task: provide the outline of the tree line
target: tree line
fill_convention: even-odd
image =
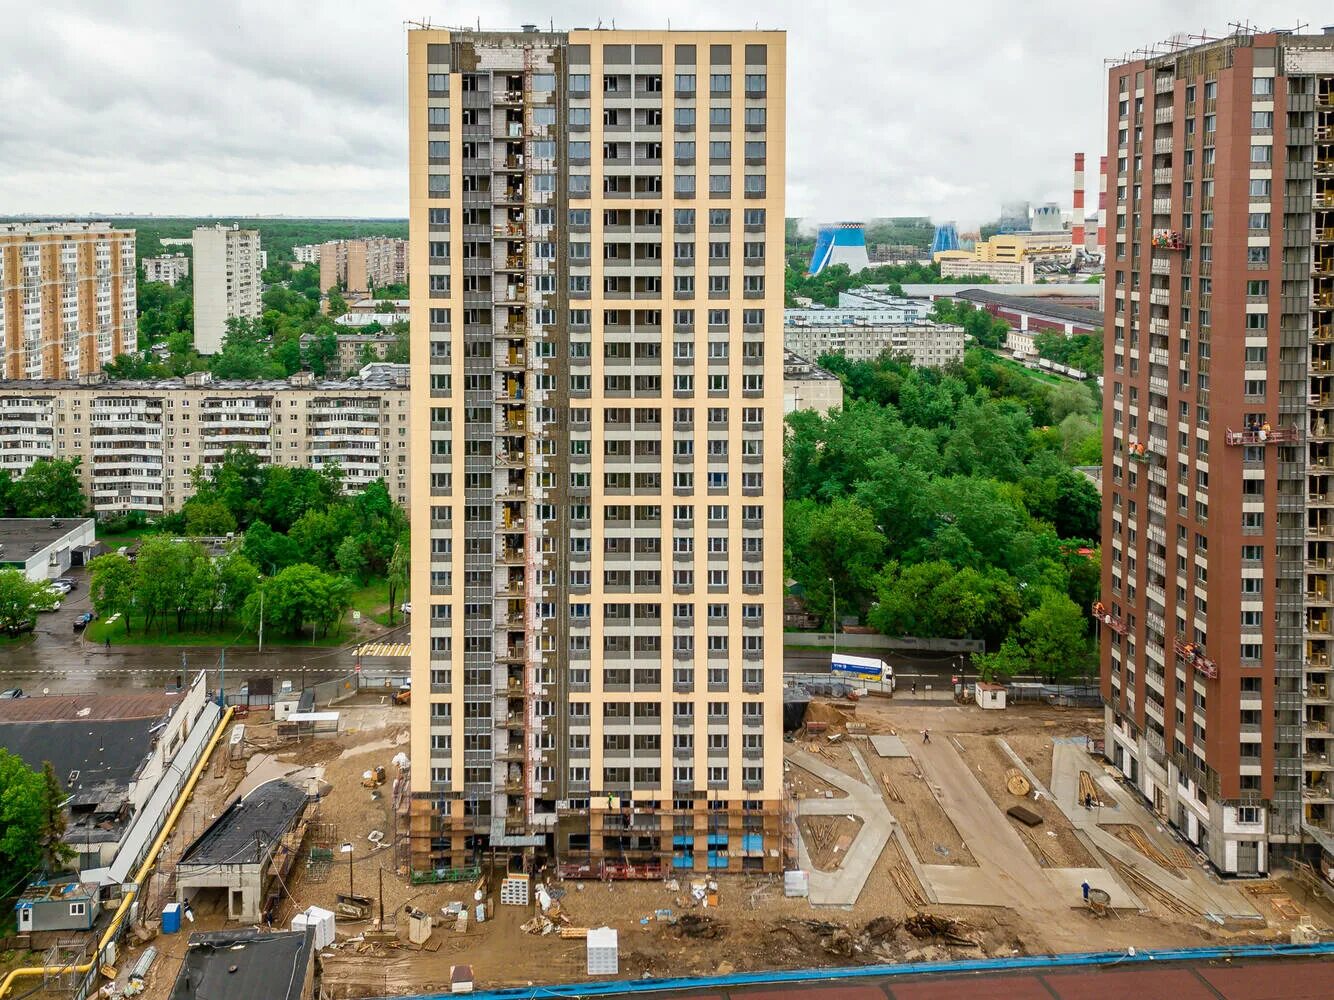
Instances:
[[[804,410],[789,415],[785,453],[785,563],[809,610],[829,622],[836,593],[840,615],[853,614],[885,635],[981,638],[991,655],[978,658],[983,669],[1009,673],[1025,668],[1054,678],[1080,674],[1092,664],[1091,628],[1085,610],[1098,593],[1099,494],[1091,482],[1071,468],[1072,453],[1059,428],[1071,416],[1093,416],[1099,403],[1087,385],[1051,386],[1005,368],[985,350],[970,348],[961,363],[943,370],[918,368],[890,356],[864,363],[829,354],[819,360],[844,382],[845,406],[826,415]]]
[[[9,469],[0,469],[0,516],[24,518],[47,517],[77,517],[88,513],[89,503],[83,492],[79,472],[81,461],[78,456],[68,459],[36,459],[21,476],[15,477]]]
[[[991,278],[983,276],[967,276],[942,279],[939,264],[891,264],[869,267],[853,274],[846,264],[827,265],[818,275],[808,275],[806,271],[814,245],[813,241],[805,250],[789,247],[785,281],[785,306],[796,307],[798,297],[804,297],[829,307],[837,306],[840,292],[867,286],[887,286],[891,294],[902,294],[902,284],[932,284],[946,282],[993,283]]]
[[[262,613],[266,626],[297,635],[309,626],[317,637],[340,625],[356,588],[378,578],[388,580],[391,622],[397,596],[407,589],[409,537],[406,515],[393,501],[384,483],[378,479],[353,496],[342,493],[342,474],[334,465],[320,470],[265,465],[249,450],[237,449],[212,469],[192,471],[194,494],[178,512],[158,520],[161,530],[187,536],[155,535],[143,540],[135,561],[118,554],[101,556],[91,564],[93,604],[101,617],[118,612],[126,618],[127,631],[215,631],[235,625],[254,631]],[[213,555],[193,538],[223,538],[234,536],[223,555]]]

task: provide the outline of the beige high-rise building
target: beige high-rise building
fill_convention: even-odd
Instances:
[[[365,239],[331,241],[320,245],[316,259],[320,265],[320,287],[322,294],[337,285],[345,292],[362,293],[392,284],[407,283],[407,241],[388,237],[373,237]]]
[[[262,312],[262,300],[260,233],[256,230],[242,230],[235,226],[216,225],[196,228],[192,235],[194,256],[193,305],[195,349],[202,355],[212,355],[221,351],[226,334],[227,320],[233,318],[258,318]]]
[[[0,376],[11,379],[73,378],[98,371],[118,355],[134,350],[137,344],[135,231],[115,229],[105,222],[0,223],[0,344],[4,350]]]
[[[411,271],[414,370],[425,373],[412,399],[413,597],[420,625],[414,630],[410,831],[413,865],[419,869],[464,865],[485,847],[572,864],[652,863],[685,870],[778,871],[782,863],[782,514],[785,36],[782,32],[536,31],[509,34],[418,29],[409,33]]]

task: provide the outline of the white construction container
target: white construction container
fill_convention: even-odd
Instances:
[[[302,931],[309,926],[315,927],[314,942],[316,949],[324,948],[334,943],[336,932],[336,918],[334,912],[313,906],[293,916],[290,927],[294,931]]]
[[[587,937],[587,975],[618,975],[618,933],[616,929],[607,927],[589,929]]]

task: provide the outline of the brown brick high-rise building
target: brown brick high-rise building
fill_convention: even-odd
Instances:
[[[1331,648],[1334,643],[1334,37],[1271,33],[1235,36],[1110,69],[1108,129],[1109,244],[1107,262],[1103,522],[1102,673],[1108,755],[1155,807],[1224,872],[1268,871],[1272,853],[1331,846],[1334,806],[1330,777]]]
[[[115,229],[105,222],[0,223],[0,377],[11,379],[72,379],[99,371],[119,354],[134,351],[137,345],[135,231]]]

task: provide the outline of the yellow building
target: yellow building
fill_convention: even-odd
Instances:
[[[1065,261],[1070,258],[1072,245],[1070,232],[1052,232],[1048,233],[1020,233],[998,234],[976,243],[973,250],[952,250],[936,252],[933,260],[942,265],[942,275],[946,274],[944,267],[948,263],[951,274],[987,274],[989,269],[960,270],[975,264],[1024,265]],[[999,280],[1014,281],[1012,269],[999,268],[994,276]]]
[[[644,862],[697,870],[776,871],[781,867],[783,284],[785,36],[782,32],[538,31],[503,33],[418,29],[409,34],[411,273],[412,368],[426,375],[412,395],[413,537],[412,761],[409,829],[415,869],[463,866],[484,846],[577,864]]]
[[[134,350],[137,342],[135,231],[114,229],[104,222],[0,223],[0,346],[4,350],[0,378],[28,380],[74,378],[100,371],[119,354]]]

